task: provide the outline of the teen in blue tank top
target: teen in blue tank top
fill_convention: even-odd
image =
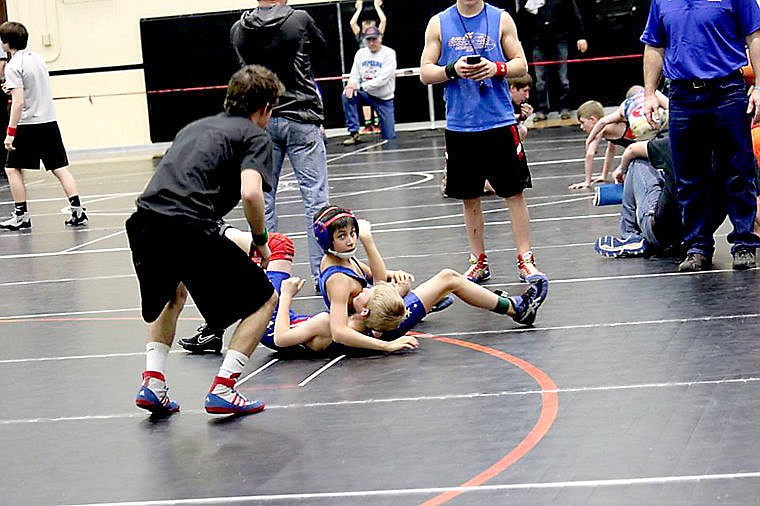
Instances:
[[[444,93],[446,104],[447,129],[467,132],[488,130],[511,125],[516,123],[508,81],[504,77],[495,77],[479,82],[469,79],[452,80],[446,83]],[[439,14],[442,46],[438,64],[444,67],[464,56],[479,55],[493,62],[502,62],[507,60],[503,52],[500,39],[501,10],[486,3],[484,7],[477,15],[470,17],[461,16],[455,4]]]

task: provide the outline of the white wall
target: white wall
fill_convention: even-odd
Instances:
[[[30,32],[29,48],[45,57],[50,71],[130,65],[143,63],[140,43],[139,22],[141,18],[254,8],[258,2],[235,0],[7,0],[8,19],[23,23]],[[51,77],[58,120],[68,150],[75,149],[141,145],[150,143],[143,70],[128,71],[91,73]],[[314,3],[325,0],[290,0],[291,5]]]

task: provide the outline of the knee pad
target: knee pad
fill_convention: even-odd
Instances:
[[[293,241],[287,236],[281,233],[275,232],[269,235],[268,245],[271,252],[270,260],[284,260],[293,261],[295,250]]]

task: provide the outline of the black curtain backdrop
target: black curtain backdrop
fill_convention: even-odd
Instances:
[[[244,11],[226,11],[213,13],[141,19],[140,26],[146,89],[151,91],[225,85],[238,65],[229,41],[229,29]],[[648,10],[648,0],[577,0],[586,24],[590,48],[584,57],[609,56],[643,52],[638,38],[643,28]],[[396,50],[399,68],[418,67],[424,42],[424,32],[430,17],[453,4],[453,0],[385,0],[384,11],[389,19],[383,43]],[[156,142],[171,141],[178,130],[193,120],[219,112],[222,108],[224,89],[147,94],[151,141]],[[618,62],[581,63],[569,64],[573,103],[577,105],[588,99],[596,99],[607,105],[619,104],[627,87],[642,81],[641,61],[637,59]],[[334,77],[349,70],[358,45],[349,28],[349,20],[354,11],[354,1],[337,3],[320,3],[294,7],[309,12],[327,38],[329,58],[314,62],[316,77]],[[429,121],[427,90],[416,76],[397,78],[396,107],[397,123]],[[326,113],[326,129],[344,126],[340,96],[343,86],[341,81],[320,82]],[[441,86],[434,86],[435,118],[444,119],[444,109]],[[494,0],[488,3],[515,13],[515,0]],[[366,0],[361,19],[374,16],[374,8],[370,0]],[[571,51],[571,58],[581,57],[576,51]]]

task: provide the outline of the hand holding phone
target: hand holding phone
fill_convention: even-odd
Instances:
[[[479,55],[469,55],[471,56],[467,56],[465,61],[468,65],[472,65],[479,64],[481,61],[481,56]]]

